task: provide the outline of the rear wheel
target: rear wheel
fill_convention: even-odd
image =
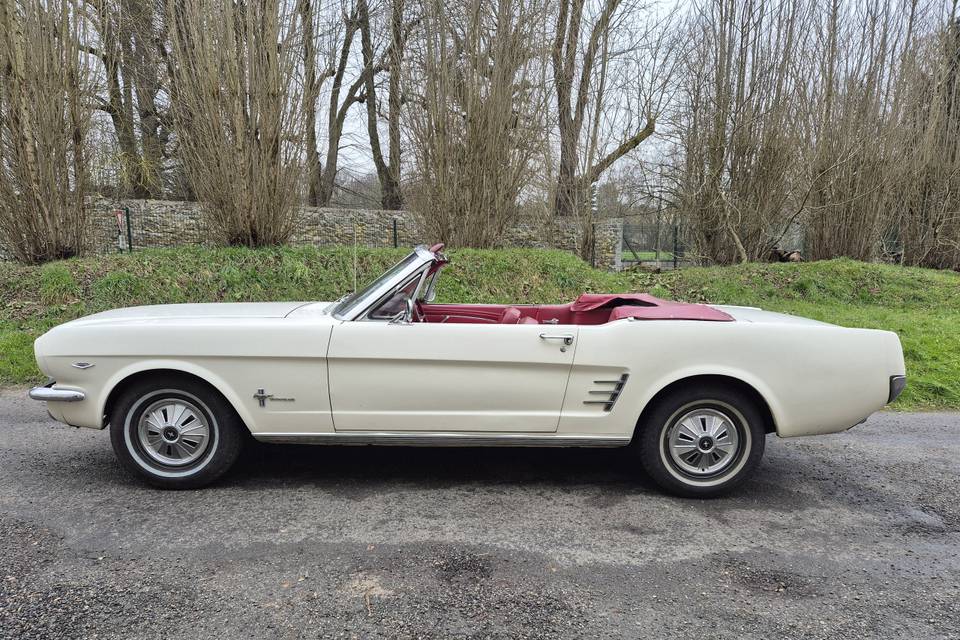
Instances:
[[[650,476],[668,492],[685,497],[710,497],[723,494],[743,482],[754,472],[762,457],[765,441],[765,426],[762,414],[753,399],[737,390],[719,385],[700,385],[681,389],[659,400],[644,417],[637,443],[641,464]]]
[[[118,458],[125,468],[154,486],[175,489],[197,488],[213,482],[227,471],[239,456],[245,437],[245,428],[234,410],[220,394],[199,382],[174,376],[157,376],[137,383],[124,392],[115,405],[110,417],[111,442]]]

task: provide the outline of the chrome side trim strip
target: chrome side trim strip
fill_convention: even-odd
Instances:
[[[43,401],[77,402],[84,400],[85,396],[84,392],[78,390],[60,389],[56,389],[45,386],[31,388],[29,392],[29,397],[34,400]]]
[[[335,433],[267,433],[253,434],[254,438],[262,442],[340,445],[359,445],[453,447],[618,447],[627,446],[631,440],[630,436],[554,435],[452,433],[426,432],[422,433],[402,432],[337,432]]]

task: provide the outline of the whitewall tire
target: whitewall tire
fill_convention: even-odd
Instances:
[[[718,384],[706,384],[681,388],[658,400],[645,414],[635,442],[643,468],[659,485],[669,492],[682,497],[712,497],[728,492],[748,478],[756,469],[763,455],[766,431],[763,415],[752,398],[737,389]]]
[[[220,394],[203,383],[185,377],[163,374],[136,382],[123,392],[109,416],[112,445],[119,460],[127,470],[157,487],[177,489],[197,488],[215,481],[231,467],[239,455],[246,436],[246,429],[231,406]]]

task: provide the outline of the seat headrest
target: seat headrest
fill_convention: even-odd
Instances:
[[[503,312],[500,319],[500,324],[516,324],[520,321],[521,315],[520,310],[515,307],[508,307]]]

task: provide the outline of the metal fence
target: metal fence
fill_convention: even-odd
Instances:
[[[112,202],[93,211],[89,236],[93,245],[91,253],[106,253],[147,248],[212,244],[212,235],[198,203],[163,201]],[[395,211],[302,207],[289,242],[294,245],[333,246],[357,245],[367,247],[407,247],[424,242],[431,243],[435,240],[414,213],[407,211]],[[502,247],[556,249],[580,253],[583,230],[580,221],[573,217],[556,217],[522,216],[503,229],[499,240]],[[591,258],[596,267],[616,269],[622,243],[621,219],[597,220],[593,226]]]
[[[87,221],[87,252],[96,255],[131,252],[143,249],[211,244],[212,238],[199,206],[196,202],[158,201],[99,201],[93,206]],[[351,245],[355,243],[367,247],[406,247],[423,240],[412,217],[404,211],[325,209],[304,207],[290,243],[320,246]],[[672,222],[657,224],[656,220],[645,219],[642,223],[630,223],[621,218],[603,218],[594,223],[589,261],[597,268],[616,269],[641,265],[664,269],[672,269],[692,263],[687,257],[680,228]],[[580,253],[582,239],[580,222],[572,217],[547,220],[524,218],[505,231],[502,244],[506,247],[549,248]],[[0,260],[9,259],[0,245]]]
[[[89,252],[100,254],[154,248],[212,244],[213,238],[197,203],[184,203],[153,201],[112,208],[98,208],[91,212],[87,236]],[[418,231],[403,211],[321,209],[304,207],[289,240],[290,244],[311,244],[322,246],[358,244],[371,247],[395,247],[408,246]]]
[[[647,223],[643,224],[624,224],[621,252],[621,259],[624,267],[641,265],[665,269],[676,269],[691,263],[687,257],[680,226],[672,223]]]

